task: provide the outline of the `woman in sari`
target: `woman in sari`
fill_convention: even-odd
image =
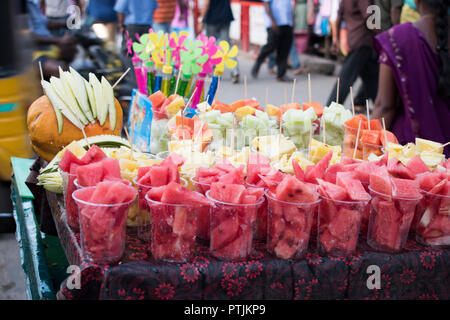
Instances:
[[[378,119],[385,118],[386,125],[396,136],[401,144],[412,142],[418,137],[442,143],[450,142],[450,58],[448,50],[449,36],[449,6],[450,0],[415,0],[421,17],[416,23],[405,23],[394,27],[376,37],[375,46],[380,56],[379,88],[374,110],[373,117]],[[450,148],[446,147],[445,152],[446,156],[450,157]]]

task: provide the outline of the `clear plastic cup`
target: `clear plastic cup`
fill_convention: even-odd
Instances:
[[[215,199],[210,196],[210,190],[205,194],[214,204],[210,210],[210,253],[215,257],[222,260],[235,261],[246,259],[251,252],[253,244],[254,230],[253,232],[258,209],[260,208],[264,201],[264,198],[254,204],[234,204],[222,202]]]
[[[264,201],[257,211],[257,214],[255,222],[254,233],[254,239],[266,242],[267,238],[268,218],[268,202],[266,196],[265,196],[263,197]],[[249,188],[256,188],[260,189],[262,188],[255,185],[246,182],[246,187]],[[264,188],[265,193],[269,189],[265,188]]]
[[[400,251],[405,246],[416,209],[422,197],[411,199],[399,198],[379,193],[369,187],[370,193],[372,197],[371,204],[371,209],[368,229],[367,242],[372,249],[379,251],[392,253]]]
[[[151,252],[153,257],[157,260],[180,263],[189,261],[194,255],[196,245],[197,223],[197,214],[198,206],[179,204],[169,204],[151,200],[146,194],[145,196],[152,220],[151,227]]]
[[[282,201],[278,200],[266,192],[268,204],[268,214],[267,249],[270,253],[281,259],[301,259],[307,251],[314,218],[317,216],[321,199],[311,203],[295,203]]]
[[[434,194],[428,192],[422,191],[423,197],[420,203],[420,210],[415,211],[420,211],[417,218],[416,229],[416,241],[427,246],[440,247],[450,247],[450,196],[446,195]]]
[[[65,207],[66,219],[69,226],[74,232],[80,232],[80,225],[77,206],[73,198],[72,199],[72,194],[76,189],[74,182],[76,178],[76,174],[71,174],[58,169],[62,179],[64,203]]]
[[[93,203],[81,200],[82,198],[86,198],[95,191],[96,187],[89,187],[82,189],[76,190],[72,195],[78,207],[80,222],[80,229],[81,247],[83,255],[88,261],[99,264],[109,264],[118,262],[122,257],[125,248],[126,234],[126,219],[128,210],[134,199],[128,202],[115,204],[101,204]]]
[[[205,240],[209,240],[210,236],[210,207],[203,207],[198,210],[198,234],[197,232],[198,237]],[[208,184],[197,182],[193,176],[190,180],[194,187],[196,191],[206,196],[206,192],[210,190],[211,184]]]
[[[379,156],[383,155],[383,146],[381,145],[376,145],[368,143],[362,143],[362,146],[363,160],[367,160],[370,155],[371,154],[375,154],[373,155]]]
[[[145,197],[147,193],[152,187],[148,185],[137,183],[137,177],[133,178],[133,183],[138,192],[138,195],[137,202],[138,200],[136,221],[137,225],[137,234],[139,239],[146,241],[150,241],[151,237],[151,217]]]
[[[76,188],[76,190],[81,189],[88,188],[85,186],[81,185],[78,181],[78,179],[75,179],[74,182],[73,182]],[[130,181],[123,179],[119,181],[121,182],[128,186],[132,186],[132,183]]]
[[[171,152],[169,151],[162,151],[156,154],[156,159],[161,160],[165,160],[169,156]]]
[[[351,255],[356,252],[358,240],[360,232],[362,217],[363,213],[367,211],[369,206],[370,201],[339,201],[323,196],[319,208],[318,231],[318,249],[321,254],[327,254],[333,256],[346,256]]]

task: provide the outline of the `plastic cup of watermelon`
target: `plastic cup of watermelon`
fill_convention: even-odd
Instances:
[[[209,240],[210,234],[210,207],[201,207],[198,211],[198,234],[197,232],[198,237],[205,240]],[[194,187],[196,192],[206,195],[206,192],[210,190],[211,184],[201,183],[196,181],[195,176],[190,178],[192,184]]]
[[[72,197],[72,193],[76,190],[76,186],[73,184],[76,178],[76,174],[71,174],[58,169],[60,174],[62,178],[63,193],[65,209],[65,213],[66,220],[71,229],[76,232],[80,231],[79,219],[78,214],[78,210],[74,201]]]
[[[334,200],[322,195],[322,200],[319,207],[318,232],[318,250],[320,254],[325,254],[333,256],[349,256],[356,252],[363,217],[363,213],[367,211],[369,206],[370,201],[342,201]]]
[[[137,226],[137,235],[139,239],[146,241],[150,241],[151,237],[151,216],[149,211],[147,202],[145,196],[152,187],[148,185],[137,183],[137,177],[133,178],[133,183],[138,192],[137,205],[137,213],[135,219]]]
[[[81,185],[78,181],[78,179],[75,179],[74,182],[73,182],[76,188],[76,190],[83,189],[91,186],[85,186]],[[119,180],[123,183],[128,186],[130,186],[133,184],[130,181],[123,179],[121,180]]]
[[[308,249],[309,241],[314,218],[317,216],[321,199],[311,203],[292,203],[278,200],[266,190],[266,195],[268,203],[267,251],[280,259],[300,259],[304,256]]]
[[[255,222],[254,231],[254,239],[266,242],[267,238],[268,208],[268,202],[266,197],[265,196],[263,197],[264,201],[257,211],[257,214]],[[255,185],[246,182],[246,187],[249,188],[262,188]],[[265,191],[267,191],[267,188],[265,188]]]
[[[145,195],[152,221],[151,226],[151,252],[154,259],[169,262],[181,263],[191,260],[195,252],[197,236],[198,206],[181,204],[171,204],[154,201]]]
[[[415,213],[422,197],[412,199],[395,197],[383,194],[375,191],[369,187],[370,193],[372,198],[370,215],[367,238],[367,242],[370,247],[377,251],[392,253],[402,250],[405,246]]]
[[[210,253],[215,257],[221,260],[230,261],[238,261],[246,259],[251,253],[253,245],[255,217],[259,208],[263,205],[264,201],[263,196],[256,204],[236,204],[221,202],[211,197],[208,190],[205,195],[215,204],[210,209]]]
[[[424,245],[436,247],[450,247],[450,196],[426,192],[422,190],[423,197],[416,211],[417,216],[416,231],[416,241]]]
[[[114,204],[100,204],[84,201],[80,199],[86,193],[93,193],[97,187],[88,187],[86,188],[77,190],[71,194],[78,207],[80,222],[80,230],[81,247],[83,255],[88,261],[99,264],[110,264],[118,262],[122,257],[125,248],[126,232],[126,219],[128,210],[133,201]]]
[[[363,160],[367,160],[371,153],[377,156],[380,156],[384,154],[384,149],[382,145],[376,145],[368,143],[362,143]]]

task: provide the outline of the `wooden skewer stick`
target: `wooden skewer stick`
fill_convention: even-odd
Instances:
[[[450,142],[448,142],[446,143],[441,146],[434,149],[428,152],[432,153],[442,148],[443,149],[448,146],[450,145]]]
[[[383,116],[382,121],[383,129],[384,131],[385,143],[388,154],[389,152],[389,148],[387,136],[386,129],[385,120]]]
[[[352,108],[353,118],[355,115],[355,108],[354,104],[353,91],[351,86],[350,88],[351,102]]]
[[[269,89],[267,86],[266,88],[265,103],[266,107],[268,104],[268,99],[269,93]]]
[[[296,80],[298,79],[294,78],[292,90],[291,100],[293,104],[294,103],[295,97],[295,92]]]
[[[81,127],[81,130],[83,134],[85,140],[87,144],[89,149],[91,148],[89,147],[91,147],[87,138],[87,136],[83,127]]]
[[[311,76],[309,72],[308,75],[308,88],[309,98],[309,102],[312,102],[312,95],[311,80]]]
[[[132,160],[132,156],[131,151],[132,141],[130,137],[126,126],[125,125],[124,130],[125,132],[130,145],[130,160]]]
[[[235,129],[236,131],[235,124],[235,115],[236,114],[232,113],[233,116],[232,121],[232,133],[231,137],[230,146],[232,154],[233,156],[235,152]]]
[[[244,96],[247,101],[247,77],[245,73],[244,75]]]
[[[361,124],[362,121],[360,119],[359,124],[357,134],[354,150],[353,157],[354,160],[356,156],[356,152],[358,148],[359,136],[360,136]]]
[[[131,69],[132,68],[128,68],[115,83],[112,87],[114,89],[118,84],[127,74]]]
[[[371,130],[370,119],[369,101],[367,98],[366,103],[367,116],[368,122],[368,130]]]
[[[340,83],[340,79],[338,76],[337,83],[337,92],[336,103],[339,104],[339,95]]]
[[[325,119],[326,118],[322,117],[323,133],[323,143],[326,144],[326,124]]]
[[[197,87],[195,87],[193,92],[190,98],[185,106],[181,110],[181,120],[182,132],[182,136],[183,142],[185,139],[184,122],[184,114],[186,107],[187,109],[189,105],[190,106],[192,100],[197,90]]]
[[[44,80],[42,66],[41,61],[39,61],[38,65],[39,63],[39,67],[41,80]]]

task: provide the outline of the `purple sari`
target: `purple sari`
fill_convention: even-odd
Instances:
[[[418,137],[442,143],[450,142],[450,100],[440,98],[437,93],[439,66],[439,58],[436,52],[431,48],[422,32],[411,23],[406,23],[395,27],[375,37],[375,47],[380,56],[379,62],[390,66],[403,105],[396,114],[390,129],[396,136],[401,144],[412,142]],[[445,151],[446,157],[450,156],[450,148],[446,147]]]

